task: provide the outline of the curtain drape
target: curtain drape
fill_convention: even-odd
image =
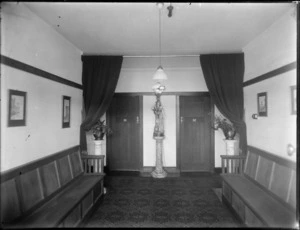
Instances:
[[[82,56],[83,67],[82,72],[83,98],[84,107],[85,111],[84,110],[85,117],[81,125],[80,130],[80,142],[81,150],[87,150],[86,141],[86,136],[85,132],[91,129],[91,128],[104,113],[105,113],[109,106],[115,91],[115,90],[119,77],[123,60],[123,56]]]
[[[240,149],[242,150],[242,154],[246,154],[247,146],[246,125],[243,118],[244,116],[244,99],[243,90],[244,68],[245,70],[244,61],[244,53],[237,53],[235,54],[212,54],[200,55],[200,62],[206,83],[210,93],[213,101],[216,105],[220,112],[225,116],[235,125],[238,132],[240,136]]]

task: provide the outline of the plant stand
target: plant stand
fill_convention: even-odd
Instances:
[[[94,140],[95,146],[95,155],[102,155],[102,148],[103,140]],[[104,194],[106,194],[107,190],[105,186],[104,189]],[[99,165],[94,165],[95,168],[99,167]]]
[[[156,141],[156,165],[155,170],[151,173],[152,177],[157,178],[164,178],[168,175],[167,174],[164,170],[162,164],[163,166],[162,157],[162,149],[163,144],[162,142],[164,138],[165,137],[154,137],[154,138]]]
[[[236,140],[228,140],[226,139],[224,140],[226,144],[226,155],[237,155],[238,153],[238,141]],[[232,167],[236,167],[235,162],[233,162],[229,161],[228,164],[229,164],[227,168],[228,168],[228,173],[233,173],[231,172],[232,170],[231,163],[233,163]]]

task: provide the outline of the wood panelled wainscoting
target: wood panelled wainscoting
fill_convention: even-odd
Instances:
[[[103,166],[100,170],[92,170],[96,173],[91,173],[86,165],[93,164],[94,158],[89,161],[87,156],[83,157],[86,164],[82,164],[79,146],[73,147],[8,171],[1,173],[1,227],[19,227],[23,228],[42,227],[72,227],[77,226],[87,218],[91,213],[103,194],[103,177],[104,179]],[[97,160],[99,166],[103,165],[104,156],[100,156]]]
[[[248,145],[248,151],[243,173],[239,174],[234,171],[222,175],[223,181],[223,201],[228,204],[241,220],[249,227],[265,227],[288,228],[295,228],[297,223],[297,216],[296,175],[296,163],[287,159],[281,158],[275,155]],[[231,164],[237,164],[236,160],[241,160],[233,157]]]

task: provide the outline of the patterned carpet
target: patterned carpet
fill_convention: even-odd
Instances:
[[[85,227],[161,227],[229,227],[241,227],[234,217],[217,196],[220,192],[221,184],[221,180],[219,175],[206,176],[188,177],[172,177],[161,179],[156,179],[149,177],[125,176],[106,176],[105,181],[107,192],[101,204],[88,221]]]

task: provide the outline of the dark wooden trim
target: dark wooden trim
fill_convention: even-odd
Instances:
[[[296,171],[296,164],[295,162],[288,159],[283,158],[275,155],[266,151],[262,150],[252,146],[248,146],[248,151],[251,153],[257,154],[278,164],[292,169]]]
[[[49,80],[55,81],[55,82],[59,83],[82,90],[83,88],[83,86],[77,83],[63,78],[45,71],[35,67],[27,64],[8,57],[1,55],[1,63],[14,68],[24,71],[28,73],[36,75],[40,77],[45,78]]]
[[[111,149],[112,149],[111,144],[112,140],[111,142],[110,134],[109,136],[106,136],[106,165],[104,169],[104,173],[106,173],[108,175],[110,171],[110,166],[109,168],[110,162],[109,164],[110,159]],[[108,108],[106,112],[105,111],[106,115],[106,124],[109,126],[107,127],[112,127],[111,120],[111,112],[109,108]]]
[[[162,96],[167,95],[171,95],[178,96],[176,95],[183,96],[195,96],[208,94],[210,93],[206,91],[200,92],[187,92],[183,91],[181,92],[164,92],[163,91]],[[118,96],[155,96],[154,92],[134,92],[136,93],[128,92],[116,92],[115,95]]]
[[[210,153],[211,157],[210,160],[211,160],[210,164],[211,168],[211,172],[214,172],[215,166],[215,133],[213,129],[210,129],[211,134],[210,149]],[[212,125],[214,123],[215,113],[215,104],[213,102],[212,98],[210,97],[211,106],[210,117],[211,118],[210,121]]]
[[[285,65],[274,70],[268,72],[257,77],[247,81],[243,83],[243,87],[245,87],[262,81],[276,76],[282,74],[291,70],[296,69],[297,64],[296,62],[292,62],[292,63]]]
[[[139,159],[139,168],[141,169],[143,166],[143,98],[140,94],[139,99],[139,137],[140,135],[139,144],[139,150],[140,154]]]
[[[179,170],[181,169],[181,166],[180,151],[181,146],[180,141],[180,114],[179,99],[179,95],[176,95],[176,126],[176,164]]]
[[[20,166],[14,168],[3,172],[1,172],[1,183],[8,180],[13,178],[30,171],[35,169],[41,166],[56,160],[57,159],[75,152],[79,151],[80,146],[79,145],[70,148],[50,155],[36,160]]]

